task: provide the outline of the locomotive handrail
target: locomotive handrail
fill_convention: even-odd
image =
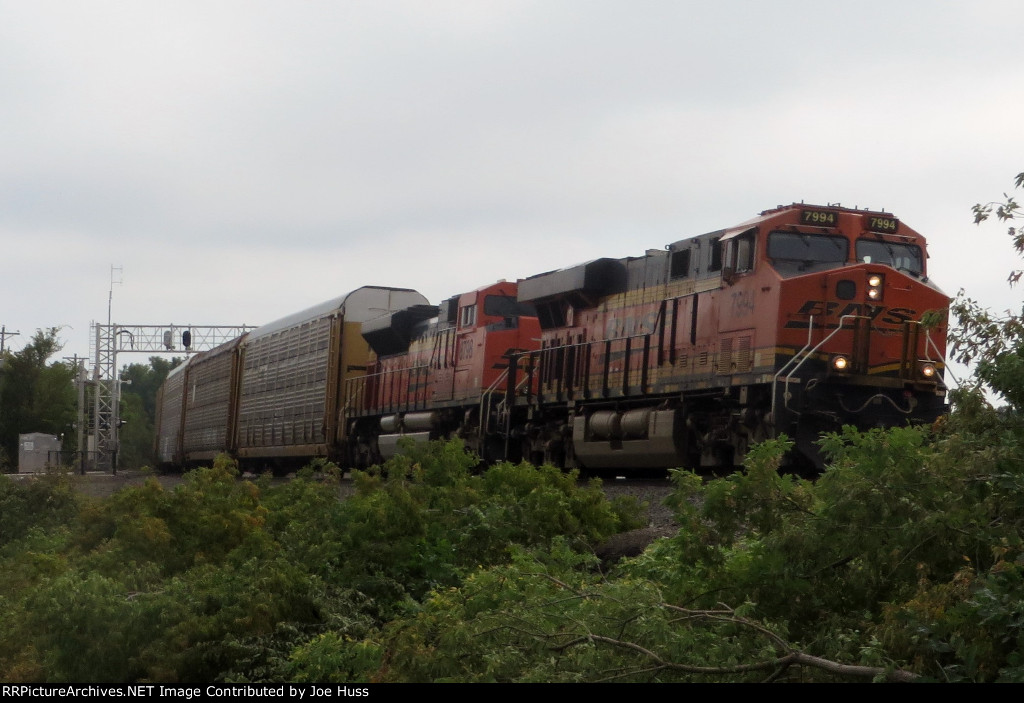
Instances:
[[[640,393],[646,393],[648,366],[647,357],[653,332],[641,332],[628,335],[553,345],[531,351],[526,355],[531,359],[542,359],[553,352],[578,350],[584,352],[582,358],[587,359],[585,372],[582,380],[584,393],[590,393],[589,376],[590,372],[589,353],[596,345],[606,345],[606,354],[609,345],[618,342],[626,342],[625,354],[627,359],[622,368],[624,385],[630,377],[630,369],[628,361],[632,354],[643,352],[644,362],[639,369],[640,379],[638,386],[642,389]],[[553,392],[560,399],[564,391],[579,390],[574,386],[562,387],[562,374],[556,379],[558,386]],[[602,382],[602,393],[607,393],[608,376],[610,372],[606,365]],[[644,345],[631,348],[630,343],[634,340],[644,340]],[[544,394],[542,383],[537,392],[538,398]],[[567,366],[562,370],[571,375],[572,370]]]
[[[380,406],[382,408],[386,405],[390,408],[398,404],[397,400],[393,399],[385,403],[376,398],[371,398],[367,401],[366,396],[367,385],[372,380],[382,380],[388,377],[406,373],[410,379],[421,374],[430,364],[421,364],[399,369],[389,369],[348,379],[345,381],[346,391],[345,403],[342,407],[342,417],[347,421],[349,417],[349,412],[352,408],[352,401],[358,399],[364,402],[370,402],[374,407]],[[414,409],[420,409],[420,403],[426,403],[426,398],[418,400],[414,397],[411,402]],[[356,411],[361,415],[368,414],[373,411],[357,407]]]
[[[789,383],[794,373],[819,349],[828,341],[842,330],[846,319],[856,319],[864,316],[848,315],[844,315],[840,317],[839,322],[835,329],[804,355],[804,357],[787,375],[785,381],[785,395],[788,395]],[[787,410],[788,408],[788,397],[787,399]]]
[[[344,402],[341,407],[341,416],[346,425],[349,418],[349,410],[351,406],[353,397],[362,394],[362,389],[356,386],[357,379],[346,379],[344,393]]]
[[[930,347],[934,352],[943,365],[943,371],[949,374],[959,387],[961,384],[958,378],[951,371],[943,355],[935,343],[930,336],[930,330],[925,329],[926,349]]]
[[[505,368],[502,372],[495,380],[481,395],[479,410],[481,440],[488,429],[489,421],[489,413],[485,413],[485,406],[489,404],[490,398],[500,383],[507,379],[508,375],[508,368]]]
[[[480,409],[481,417],[481,427],[482,431],[486,429],[483,418],[485,401],[497,390],[497,386],[507,380],[509,373],[509,369],[505,368],[499,376],[484,392],[481,397]],[[517,382],[512,392],[513,397],[517,395],[521,388],[532,380],[530,375],[525,375],[521,380]],[[507,400],[503,398],[496,404],[495,408],[499,413],[502,412]],[[528,354],[521,354],[515,356],[525,356]]]
[[[532,381],[531,375],[527,374],[522,379],[517,382],[512,394],[513,398],[520,394],[520,390]],[[502,398],[495,407],[499,412],[503,412],[506,405],[506,398]]]
[[[617,337],[612,337],[601,339],[593,339],[588,341],[576,342],[571,342],[547,347],[520,354],[525,355],[534,354],[543,351],[548,351],[586,346],[597,343],[612,342],[630,339],[639,339],[650,336],[654,333],[641,333]]]
[[[776,399],[776,388],[779,376],[785,372],[787,372],[789,367],[798,359],[800,355],[810,347],[812,343],[813,328],[814,322],[814,315],[810,315],[808,325],[808,342],[786,362],[773,377],[772,386],[772,398],[771,419],[774,424],[775,419]]]
[[[803,357],[786,375],[784,391],[785,407],[788,411],[789,389],[789,384],[793,374],[820,348],[833,337],[841,331],[847,319],[855,319],[863,317],[855,315],[842,315],[835,329],[810,350],[806,352]],[[773,380],[772,407],[772,423],[776,421],[776,402],[777,394],[775,390],[779,375],[806,350],[810,343],[813,329],[813,316],[811,316],[809,324],[808,343],[776,374]]]

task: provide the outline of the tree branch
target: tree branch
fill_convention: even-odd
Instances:
[[[684,614],[686,619],[727,622],[752,629],[765,636],[786,653],[781,656],[758,662],[728,666],[700,666],[668,661],[652,650],[635,642],[591,633],[580,635],[564,643],[551,647],[552,651],[563,651],[586,642],[603,644],[637,653],[654,665],[621,673],[601,680],[608,681],[630,675],[668,670],[686,673],[715,676],[759,671],[774,670],[767,680],[775,680],[787,669],[793,666],[804,666],[822,670],[834,674],[859,678],[880,679],[889,682],[913,682],[920,678],[919,674],[901,669],[845,664],[802,652],[762,625],[741,616],[736,616],[734,610],[692,610],[664,603],[660,607]]]

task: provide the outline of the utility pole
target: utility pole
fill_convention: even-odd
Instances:
[[[2,354],[5,349],[6,338],[12,336],[16,336],[20,334],[20,332],[7,332],[5,324],[4,326],[0,326],[0,354]]]
[[[64,357],[66,361],[73,363],[75,368],[75,382],[78,396],[77,419],[76,423],[77,439],[76,457],[79,467],[80,474],[85,475],[86,471],[85,443],[88,430],[85,420],[85,392],[88,381],[86,365],[86,357],[80,357],[76,354],[72,357]]]

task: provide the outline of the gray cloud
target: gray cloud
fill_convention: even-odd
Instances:
[[[1000,280],[1012,257],[1001,228],[972,228],[969,205],[1004,192],[1021,166],[1018,148],[1022,74],[1015,41],[1024,11],[1017,3],[737,2],[304,2],[0,2],[0,233],[6,246],[0,272],[6,304],[0,322],[27,330],[55,324],[72,324],[69,349],[84,353],[89,319],[105,319],[110,263],[125,265],[125,283],[114,290],[115,319],[133,323],[190,320],[195,324],[265,322],[365,283],[407,284],[437,299],[499,278],[516,278],[595,256],[637,254],[684,236],[740,222],[765,208],[797,200],[888,208],[931,239],[933,276],[951,292],[964,285],[997,308],[1015,301]],[[978,264],[965,271],[964,242]]]

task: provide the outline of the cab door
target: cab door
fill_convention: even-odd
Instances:
[[[477,336],[477,321],[478,311],[475,297],[471,302],[461,305],[459,311],[459,322],[455,339],[455,365],[453,378],[452,397],[457,400],[476,395],[475,389],[479,387],[479,373],[473,373],[478,363],[476,358]]]

